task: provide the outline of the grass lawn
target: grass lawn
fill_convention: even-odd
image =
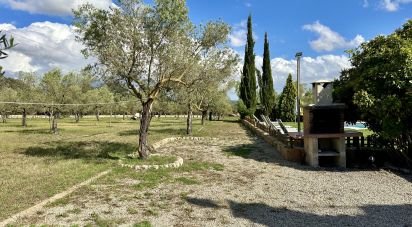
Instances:
[[[49,133],[49,123],[47,119],[32,119],[28,118],[28,127],[22,128],[20,119],[10,119],[4,124],[0,123],[0,220],[4,219],[39,202],[56,194],[105,170],[115,167],[115,172],[106,178],[115,178],[123,174],[138,174],[129,169],[119,169],[117,163],[119,157],[124,157],[137,149],[137,135],[140,121],[113,119],[110,128],[108,119],[102,118],[99,123],[93,118],[85,118],[75,124],[73,119],[61,119],[58,124],[59,134],[55,135]],[[185,119],[172,117],[153,118],[149,133],[149,141],[152,143],[168,137],[177,136],[185,136]],[[207,122],[206,126],[200,126],[200,119],[194,119],[193,135],[209,137],[230,136],[231,132],[236,133],[231,127],[239,127],[235,120]],[[222,168],[212,163],[189,163],[180,170],[187,171],[205,168]],[[148,186],[152,185],[151,178],[157,178],[153,181],[164,179],[162,177],[141,175],[140,179],[148,179]],[[193,179],[180,178],[176,180],[186,184],[196,183]],[[150,163],[166,161],[153,159]],[[174,158],[166,158],[167,162]]]

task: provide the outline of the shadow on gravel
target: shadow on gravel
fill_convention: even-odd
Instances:
[[[329,211],[335,209],[339,212],[339,210],[351,209],[356,211],[361,214],[353,216],[345,215],[319,215],[292,210],[286,207],[272,207],[262,203],[239,203],[234,201],[228,200],[228,207],[219,205],[214,201],[208,199],[188,198],[185,200],[190,203],[201,207],[217,209],[230,209],[233,217],[247,219],[256,224],[267,226],[412,226],[412,204],[396,205],[383,205],[353,206],[303,207],[293,207],[297,209],[324,209]]]
[[[131,144],[123,143],[108,142],[96,141],[84,141],[79,142],[58,142],[58,144],[51,143],[47,143],[42,146],[34,147],[30,147],[26,149],[23,153],[29,156],[44,157],[48,157],[56,159],[78,159],[93,160],[110,159],[112,160],[117,159],[133,152],[136,150],[136,146]]]
[[[221,207],[214,202],[214,201],[206,199],[202,199],[189,197],[185,199],[187,200],[186,201],[190,203],[201,207],[212,208],[219,208]]]
[[[344,215],[339,215],[335,216],[329,215],[319,215],[292,210],[290,210],[286,207],[272,207],[259,203],[238,203],[233,201],[229,201],[231,211],[234,217],[245,218],[255,223],[267,226],[384,226],[412,226],[412,204],[398,205],[372,205],[356,207],[325,207],[325,209],[335,209],[339,210],[344,209],[360,209],[363,214],[354,216]],[[323,207],[312,207],[318,209]]]

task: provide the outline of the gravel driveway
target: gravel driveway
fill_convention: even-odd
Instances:
[[[412,226],[412,176],[404,176],[381,170],[376,171],[327,169],[313,168],[296,164],[282,160],[274,149],[261,140],[242,131],[238,135],[228,138],[197,140],[183,140],[175,141],[161,148],[159,153],[179,155],[186,161],[195,160],[224,164],[224,168],[220,171],[212,170],[187,173],[181,173],[181,177],[190,177],[198,180],[199,184],[186,185],[169,183],[161,184],[153,190],[136,192],[125,186],[115,187],[104,182],[97,182],[71,197],[68,203],[60,206],[50,207],[38,212],[38,215],[20,220],[23,225],[31,223],[64,225],[75,224],[83,225],[90,222],[92,216],[98,214],[102,220],[117,220],[108,225],[123,225],[128,226],[143,220],[148,220],[154,226]],[[119,179],[118,185],[139,184],[134,179]],[[229,153],[234,150],[242,151],[239,156]],[[157,208],[148,212],[147,207]],[[95,224],[99,224],[95,219]]]

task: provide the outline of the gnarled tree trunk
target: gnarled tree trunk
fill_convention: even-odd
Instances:
[[[186,130],[187,135],[191,135],[192,133],[192,119],[193,117],[192,106],[189,102],[188,106],[187,121],[187,132]]]
[[[27,117],[26,108],[23,108],[22,119],[22,125],[23,127],[27,127]]]
[[[201,120],[201,124],[204,125],[205,125],[205,121],[207,116],[207,110],[203,110],[202,113]]]
[[[213,119],[213,113],[211,110],[209,113],[209,121],[212,121]]]
[[[55,112],[52,111],[52,118],[51,129],[52,133],[56,134],[58,133],[57,122],[58,113],[57,111]]]
[[[5,113],[3,113],[1,114],[2,122],[2,123],[6,123],[6,119],[7,117]]]
[[[79,123],[80,119],[80,114],[81,113],[77,112],[75,114],[75,119],[76,123]]]
[[[96,113],[95,113],[97,121],[101,120],[100,119],[100,110],[98,109],[96,109]]]
[[[138,149],[139,157],[143,159],[147,158],[149,154],[149,145],[147,141],[148,130],[149,128],[151,118],[151,114],[152,106],[154,100],[153,99],[149,99],[149,100],[142,104],[143,107],[141,115],[140,123],[139,140],[139,145]]]

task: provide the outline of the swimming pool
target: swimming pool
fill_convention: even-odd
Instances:
[[[356,124],[352,124],[345,122],[345,123],[344,127],[350,129],[356,129],[358,130],[367,129],[367,128],[364,122],[356,122]]]

